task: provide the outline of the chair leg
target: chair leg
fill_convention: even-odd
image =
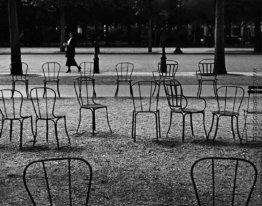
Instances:
[[[173,112],[171,110],[170,115],[170,119],[169,126],[166,137],[168,137],[169,132],[171,128],[172,120]]]
[[[0,137],[2,136],[3,129],[5,120],[3,119],[2,118],[1,124]]]
[[[57,121],[52,121],[54,122],[55,136],[57,143],[57,149],[59,149],[59,142],[57,128]]]
[[[132,117],[132,125],[131,138],[134,138],[134,112],[133,110]]]
[[[202,81],[199,80],[198,82],[198,86],[197,97],[200,97],[201,96],[202,88]]]
[[[31,131],[34,138],[34,136],[33,123],[33,119],[31,115],[30,117],[31,127]]]
[[[19,147],[21,150],[22,146],[22,142],[23,128],[23,121],[25,120],[20,121],[19,119],[20,125],[20,145]]]
[[[67,129],[66,118],[64,115],[64,124],[65,130],[68,140],[69,144],[71,144],[69,134]]]
[[[77,133],[78,133],[80,126],[81,122],[81,118],[82,114],[81,116],[82,110],[80,107],[79,112],[79,121],[78,126],[76,132]]]
[[[242,139],[240,135],[239,128],[238,116],[236,116],[236,121],[237,131],[240,142],[241,145],[242,143]]]
[[[59,82],[57,82],[57,87],[58,97],[61,98],[59,86]]]
[[[206,137],[207,139],[208,137],[205,124],[205,112],[202,113],[203,117],[203,126]]]
[[[48,120],[46,120],[46,142],[50,141],[49,140],[48,137],[49,131],[49,127]]]
[[[182,114],[182,142],[184,142],[185,134],[185,120],[186,114]]]
[[[130,92],[130,97],[132,97],[133,93],[132,84],[130,80],[129,84]]]
[[[44,82],[44,88],[43,97],[44,97],[46,93],[46,88],[47,84],[48,83]]]
[[[10,120],[10,143],[12,140],[12,136],[13,124],[13,120]]]
[[[217,89],[217,81],[213,81],[213,86],[215,97],[217,97],[217,91],[216,93]]]
[[[27,98],[29,98],[29,92],[28,85],[28,81],[26,81],[25,86]]]
[[[233,139],[235,139],[234,127],[233,124],[234,124],[233,121],[234,116],[231,116],[231,128],[233,136]]]
[[[137,114],[135,111],[134,116],[134,136],[133,139],[134,137],[134,142],[136,142],[136,118]]]
[[[109,122],[108,111],[107,107],[105,108],[106,110],[106,116],[109,129],[111,134],[112,134],[112,130]]]
[[[190,122],[191,128],[192,136],[194,136],[194,132],[193,123],[192,113],[190,113]]]
[[[216,120],[217,121],[216,124],[215,133],[213,139],[213,144],[215,141],[215,137],[216,139],[218,129],[219,121],[220,117],[218,116]]]
[[[34,137],[33,143],[33,147],[34,147],[36,142],[37,133],[38,129],[37,131],[37,126],[38,120],[36,120],[36,127]]]
[[[95,113],[95,109],[90,111],[92,112],[92,135],[94,136],[96,130],[96,126]]]
[[[119,81],[117,81],[117,85],[115,93],[115,97],[117,97],[119,88]]]
[[[158,143],[158,132],[159,134],[158,127],[158,117],[157,113],[154,113],[155,119],[156,135],[156,140]]]
[[[161,138],[161,129],[160,116],[160,111],[157,111],[158,117],[158,128],[159,134],[159,138]]]
[[[207,142],[209,139],[210,133],[211,133],[213,128],[214,118],[214,116],[216,115],[212,114],[212,120],[210,129],[207,136]]]

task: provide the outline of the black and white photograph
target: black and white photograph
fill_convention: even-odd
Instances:
[[[158,206],[262,206],[262,0],[0,0],[0,206]]]

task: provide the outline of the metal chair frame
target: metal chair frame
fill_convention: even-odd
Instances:
[[[219,205],[216,200],[218,200],[215,198],[219,196],[216,193],[215,168],[216,164],[215,163],[220,161],[222,162],[233,161],[235,162],[234,169],[233,173],[234,175],[232,179],[232,187],[231,204],[229,205],[235,205],[237,192],[236,191],[236,190],[238,183],[242,183],[242,179],[239,180],[241,181],[237,181],[237,177],[239,174],[239,169],[243,163],[247,164],[251,168],[253,169],[254,173],[254,178],[252,183],[251,181],[251,187],[248,194],[246,201],[243,205],[248,205],[257,180],[257,174],[258,174],[256,166],[251,161],[244,159],[240,158],[226,157],[204,157],[206,158],[201,158],[195,161],[191,167],[191,178],[197,201],[198,205],[201,206],[200,195],[199,189],[200,185],[196,184],[195,168],[198,164],[202,162],[207,161],[208,165],[207,168],[210,168],[212,171],[212,192],[205,192],[204,196],[206,198],[210,197],[206,194],[211,194],[212,198],[212,203],[209,202],[209,205]],[[201,166],[201,171],[199,172],[203,172]],[[224,164],[219,165],[222,167]],[[203,173],[200,174],[203,175]],[[203,184],[203,182],[200,183]],[[202,204],[205,205],[207,204]]]
[[[248,86],[248,92],[247,90],[248,95],[248,99],[247,108],[242,110],[245,112],[244,113],[244,123],[243,134],[242,139],[244,139],[244,134],[246,137],[246,141],[248,141],[247,127],[249,123],[250,124],[254,125],[253,126],[258,128],[262,123],[258,121],[258,116],[259,114],[262,118],[262,86]],[[255,128],[254,128],[253,132],[254,131],[252,139],[256,142],[255,138],[258,137],[258,132],[259,131],[255,131]],[[250,123],[247,121],[249,115],[253,115],[253,121],[254,122]],[[254,135],[255,133],[256,132],[256,134],[257,135]],[[252,103],[251,101],[252,99]]]
[[[216,118],[216,124],[215,133],[213,138],[213,142],[214,142],[217,134],[219,122],[220,117],[224,116],[225,117],[231,117],[231,126],[233,137],[235,140],[234,125],[234,117],[236,118],[236,122],[237,132],[240,142],[241,143],[242,143],[242,139],[240,135],[239,128],[239,113],[244,97],[244,90],[242,87],[238,86],[220,86],[216,91],[216,98],[217,102],[218,110],[212,112],[212,120],[210,130],[208,133],[207,138],[208,141],[211,132],[213,128],[214,120],[215,116]],[[234,93],[233,100],[233,104],[234,105],[230,106],[230,103],[228,103],[228,98],[230,98],[228,92],[229,89],[232,89]],[[219,94],[222,90],[223,96]],[[240,97],[239,101],[236,100]]]
[[[160,112],[158,108],[159,94],[159,85],[157,82],[153,81],[139,81],[132,84],[131,94],[133,102],[134,110],[133,108],[132,123],[132,137],[135,143],[136,141],[136,123],[137,115],[140,114],[145,113],[149,113],[154,114],[155,118],[156,128],[156,140],[158,143],[158,139],[161,138],[160,116]],[[146,98],[144,95],[143,97],[142,86],[146,84],[150,84],[150,89],[149,94],[147,90],[146,92],[147,92]],[[136,97],[134,93],[134,92],[136,86],[138,90],[138,93]]]
[[[58,97],[61,98],[59,87],[60,79],[59,80],[60,69],[61,67],[59,63],[57,62],[46,62],[42,65],[42,69],[44,77],[44,88],[48,87],[47,86],[47,83],[56,83],[57,89]]]
[[[158,63],[158,71],[154,71],[153,73],[153,77],[155,81],[160,82],[167,80],[171,80],[174,79],[177,72],[178,68],[179,65],[177,61],[173,60],[166,60],[166,68],[167,72],[162,72],[161,69],[161,62]]]
[[[87,206],[88,204],[90,194],[92,179],[93,174],[91,165],[85,160],[81,158],[56,158],[52,159],[46,159],[34,161],[29,163],[25,168],[23,172],[23,183],[33,205],[35,206],[37,205],[36,201],[33,196],[33,192],[29,187],[27,180],[28,174],[28,169],[36,167],[37,165],[42,166],[44,179],[45,179],[46,189],[48,195],[48,199],[50,206],[54,205],[54,196],[52,196],[52,192],[51,187],[54,186],[50,184],[50,182],[52,183],[49,176],[48,175],[48,170],[47,164],[50,163],[57,163],[55,166],[56,168],[59,167],[59,163],[63,162],[63,161],[67,162],[68,184],[68,188],[69,202],[70,206],[74,205],[73,204],[72,191],[73,193],[72,185],[73,187],[72,177],[73,177],[75,173],[73,172],[72,163],[77,162],[81,162],[85,164],[86,168],[89,172],[89,177],[87,174],[88,180],[87,191],[85,195],[85,205]],[[35,178],[37,177],[37,173],[32,176]],[[54,170],[54,167],[50,168]],[[85,179],[85,176],[81,178]]]
[[[79,121],[76,133],[78,133],[80,127],[82,116],[82,109],[86,109],[91,111],[92,115],[92,135],[94,135],[96,130],[96,119],[95,114],[96,110],[101,109],[105,109],[108,126],[111,134],[112,134],[112,132],[109,121],[108,113],[108,109],[106,105],[99,104],[95,102],[95,86],[94,81],[90,78],[82,78],[80,77],[74,80],[74,87],[78,102],[80,106],[79,111]],[[89,93],[89,89],[91,86],[91,94]]]
[[[87,62],[82,62],[78,65],[81,67],[80,73],[80,77],[83,78],[88,78],[88,79],[93,81],[94,82],[93,85],[95,85],[94,70],[94,62],[93,62],[85,61]],[[94,97],[96,97],[96,91],[94,94]]]
[[[2,119],[1,123],[0,138],[2,135],[4,124],[6,120],[10,121],[10,141],[12,141],[13,121],[19,121],[20,125],[20,146],[19,144],[20,149],[22,148],[22,144],[23,126],[24,120],[29,119],[30,119],[31,125],[31,131],[34,136],[33,125],[32,115],[24,116],[22,115],[23,97],[22,93],[16,90],[10,89],[2,89],[4,90],[0,90],[0,99],[2,103],[4,109],[0,109],[0,111]],[[11,103],[7,103],[8,100],[11,100]],[[7,93],[10,98],[6,98]],[[16,108],[17,105],[20,108]],[[9,112],[8,109],[12,109]]]
[[[200,97],[201,95],[202,90],[202,86],[203,82],[212,82],[213,84],[213,88],[215,96],[216,96],[217,84],[217,76],[214,72],[214,59],[202,59],[198,64],[198,72],[197,70],[196,75],[198,82],[198,87],[197,96]]]
[[[48,143],[48,139],[49,127],[48,122],[50,121],[54,123],[55,135],[58,150],[60,148],[59,144],[57,124],[60,119],[63,119],[64,121],[65,132],[67,136],[69,144],[70,144],[70,138],[67,130],[66,121],[66,116],[64,115],[56,115],[55,112],[56,97],[56,93],[53,89],[46,87],[36,87],[31,89],[30,94],[31,100],[34,110],[36,118],[35,121],[36,126],[34,138],[33,146],[35,146],[38,129],[38,121],[45,121],[46,123],[46,140]],[[51,102],[52,104],[51,108],[47,105]],[[40,106],[42,102],[44,106]],[[44,94],[41,97],[40,94]]]
[[[27,63],[23,62],[21,62],[22,66],[22,73],[24,74],[20,75],[12,75],[12,89],[15,90],[15,86],[17,82],[20,82],[25,84],[25,89],[27,98],[29,98],[29,93],[28,84],[29,80],[27,79],[28,65]],[[12,62],[10,65],[10,71],[12,67]]]
[[[117,80],[117,85],[115,93],[115,97],[117,97],[119,89],[120,82],[121,83],[128,83],[131,91],[132,87],[131,86],[133,80],[132,79],[132,75],[134,68],[134,67],[133,63],[127,62],[121,62],[117,64],[116,63],[115,70],[116,68]]]
[[[185,119],[188,114],[190,117],[190,122],[192,135],[194,136],[193,121],[193,114],[202,114],[203,118],[203,125],[205,134],[207,137],[207,134],[205,124],[205,116],[206,100],[200,97],[194,98],[202,101],[203,103],[203,108],[196,109],[190,108],[188,106],[188,99],[184,96],[182,86],[180,82],[174,79],[167,81],[167,80],[163,82],[166,95],[166,96],[170,110],[170,120],[169,127],[167,133],[167,137],[169,133],[171,128],[173,113],[177,113],[182,115],[182,122],[183,126],[182,131],[182,142],[184,142],[185,134]]]

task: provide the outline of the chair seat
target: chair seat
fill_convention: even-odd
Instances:
[[[12,79],[12,82],[20,82],[18,81],[23,82],[28,82],[28,79]]]
[[[58,115],[54,116],[53,114],[47,114],[49,115],[44,114],[46,115],[41,115],[41,117],[37,117],[37,119],[46,120],[53,120],[63,118],[66,116]]]
[[[174,108],[172,109],[171,107],[171,111],[179,113],[200,113],[205,112],[203,110],[190,108]]]
[[[237,116],[240,114],[238,112],[226,111],[213,111],[212,114],[224,116]]]
[[[94,109],[92,108],[97,109],[102,108],[106,108],[107,106],[99,104],[84,104],[86,105],[82,105],[81,108],[86,109]]]

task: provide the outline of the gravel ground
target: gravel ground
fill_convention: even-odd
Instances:
[[[132,100],[127,98],[98,98],[99,102],[108,105],[110,122],[113,132],[110,136],[103,111],[97,111],[97,132],[96,136],[91,136],[90,113],[84,112],[85,117],[81,129],[81,134],[75,134],[78,121],[78,105],[75,98],[59,99],[56,106],[58,113],[65,113],[67,117],[67,127],[72,141],[71,146],[67,146],[67,140],[61,124],[59,128],[59,136],[63,147],[58,152],[50,123],[50,143],[45,143],[45,124],[41,125],[39,136],[36,147],[32,149],[32,137],[28,124],[25,124],[23,144],[23,150],[18,150],[18,126],[15,124],[13,142],[9,142],[9,130],[6,123],[0,142],[0,187],[0,205],[30,205],[30,201],[23,186],[22,175],[24,167],[31,161],[44,158],[61,157],[81,157],[89,161],[92,166],[94,174],[90,198],[90,205],[192,205],[196,205],[195,197],[190,177],[190,168],[194,161],[202,157],[210,156],[241,157],[250,160],[257,166],[259,175],[250,205],[255,206],[261,205],[262,178],[262,156],[261,143],[240,145],[237,139],[233,139],[228,119],[221,120],[216,143],[206,142],[201,117],[193,117],[196,136],[192,137],[188,120],[186,126],[185,144],[181,142],[181,115],[175,118],[169,137],[165,137],[169,121],[169,109],[165,99],[160,99],[161,132],[163,137],[156,143],[154,124],[154,119],[149,116],[139,116],[137,130],[138,137],[135,144],[131,138]],[[207,98],[208,106],[206,110],[206,127],[210,128],[211,111],[215,109],[215,102],[213,98]],[[25,114],[33,114],[30,102],[25,100],[23,110]],[[240,128],[243,128],[243,114],[241,114],[240,123]],[[244,191],[244,187],[239,188]]]

